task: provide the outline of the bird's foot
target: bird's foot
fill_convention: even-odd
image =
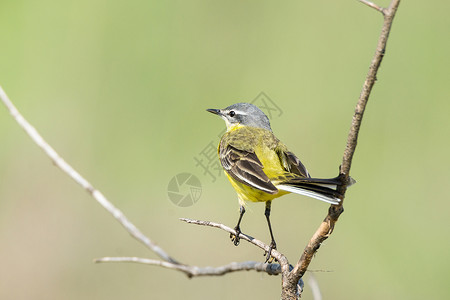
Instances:
[[[272,240],[269,246],[269,251],[267,251],[263,254],[266,256],[265,263],[271,263],[275,261],[273,260],[277,261],[276,260],[271,254],[272,250],[276,250],[276,244],[274,240]]]
[[[240,227],[238,226],[237,226],[234,228],[236,232],[236,234],[232,234],[231,232],[230,237],[231,241],[233,242],[235,246],[238,246],[240,242],[240,238],[239,236],[241,233]]]

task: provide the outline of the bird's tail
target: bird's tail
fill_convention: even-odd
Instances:
[[[342,175],[337,177],[328,179],[314,178],[293,178],[276,185],[278,189],[286,191],[293,193],[304,195],[310,197],[332,204],[338,204],[341,200],[342,195],[337,191],[338,186],[343,185],[343,179]],[[353,178],[350,177],[347,186],[350,186],[356,182]]]

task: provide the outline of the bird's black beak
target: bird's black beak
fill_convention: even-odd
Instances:
[[[221,115],[221,113],[219,109],[208,109],[205,111],[207,111],[214,114],[219,115]]]

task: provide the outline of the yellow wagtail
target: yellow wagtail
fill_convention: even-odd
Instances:
[[[271,258],[271,249],[276,249],[276,244],[273,235],[270,220],[271,200],[289,193],[301,194],[333,204],[339,204],[341,195],[336,191],[337,186],[342,184],[341,178],[324,179],[312,178],[306,168],[300,161],[272,132],[268,118],[257,106],[247,103],[236,103],[224,109],[207,109],[207,111],[217,115],[224,119],[228,130],[222,137],[218,148],[219,158],[226,175],[237,192],[240,206],[240,213],[238,222],[235,228],[236,234],[230,236],[235,245],[239,245],[240,224],[245,211],[245,201],[266,202],[265,214],[271,237],[270,251],[267,253],[266,262]]]

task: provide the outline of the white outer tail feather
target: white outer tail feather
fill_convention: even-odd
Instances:
[[[320,200],[334,205],[339,204],[340,200],[339,198],[331,197],[320,194],[320,193],[292,186],[286,185],[276,185],[276,188],[289,192],[306,196]]]

